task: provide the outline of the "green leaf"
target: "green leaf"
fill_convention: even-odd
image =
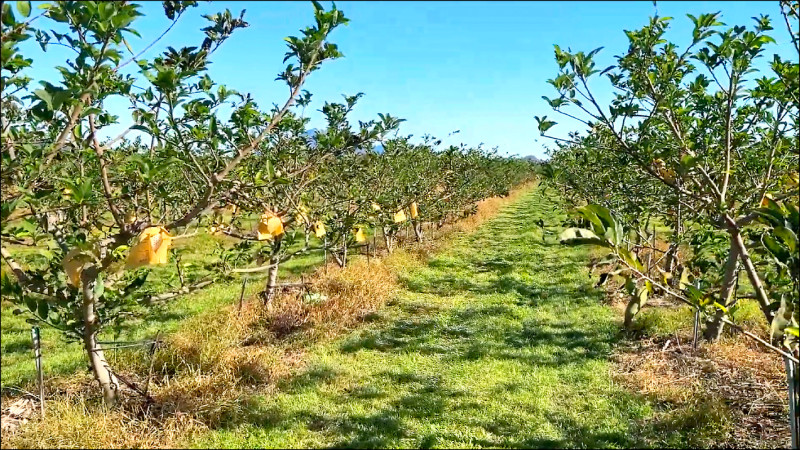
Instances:
[[[48,316],[49,311],[49,307],[47,302],[44,300],[38,302],[38,310],[37,310],[39,317],[46,320]]]
[[[631,267],[639,271],[639,272],[643,272],[644,268],[643,266],[634,253],[624,248],[619,248],[618,253],[621,259]]]
[[[605,234],[606,230],[603,221],[599,218],[594,210],[587,205],[579,208],[577,208],[577,212],[592,224],[595,232],[599,234]]]
[[[33,94],[44,102],[49,110],[54,111],[59,109],[65,101],[69,99],[70,96],[68,91],[45,82],[43,82],[46,88],[34,90]]]
[[[53,259],[55,255],[54,255],[52,251],[43,248],[39,248],[38,250],[37,248],[37,253],[41,255],[47,259],[49,261]]]
[[[782,207],[776,202],[772,199],[768,197],[765,197],[764,200],[767,204],[767,208],[781,215],[783,215],[784,211]]]
[[[544,115],[541,119],[537,116],[535,116],[535,120],[537,121],[540,134],[544,135],[547,131],[548,130],[555,125],[556,125],[556,122],[552,121],[548,121]]]
[[[791,252],[797,252],[798,238],[793,231],[783,226],[779,226],[774,229],[774,234],[782,240],[787,246]]]
[[[700,304],[700,302],[703,298],[703,292],[698,289],[694,286],[688,285],[685,290],[690,300],[694,301],[695,304]]]
[[[569,228],[563,231],[559,239],[561,244],[574,245],[590,244],[608,247],[608,243],[594,234],[591,230],[580,228],[576,228]]]
[[[29,311],[33,313],[37,311],[37,303],[34,298],[25,296],[24,300],[25,304]]]
[[[34,95],[41,99],[47,106],[49,110],[53,110],[53,99],[52,94],[44,89],[38,89],[33,91]]]
[[[23,17],[29,17],[31,12],[31,2],[29,1],[16,1],[17,9],[18,9],[20,13]]]
[[[150,128],[144,125],[141,125],[137,124],[137,125],[130,126],[131,130],[135,130],[144,132],[150,134],[151,134],[151,132]]]
[[[779,261],[784,262],[788,261],[790,255],[788,251],[769,233],[765,233],[762,237],[762,241],[765,246]]]
[[[698,163],[699,159],[695,156],[693,156],[686,154],[687,155],[683,155],[680,159],[680,163],[682,167],[683,166],[684,169],[689,169],[693,167]]]
[[[785,330],[789,327],[796,325],[792,323],[792,315],[797,313],[796,312],[795,308],[791,301],[787,302],[785,297],[781,299],[780,307],[774,316],[771,324],[770,325],[770,334],[773,339],[782,337]]]
[[[121,258],[130,247],[126,245],[122,245],[112,250],[112,255],[117,258]]]
[[[268,180],[272,180],[275,176],[275,170],[273,165],[270,160],[267,160],[266,163],[267,168]]]
[[[95,283],[93,290],[93,295],[94,293],[95,300],[99,300],[102,296],[104,292],[105,286],[104,286],[102,274],[98,274]]]
[[[638,299],[638,303],[640,308],[645,305],[648,299],[649,292],[647,286],[645,285],[640,288],[637,294]]]
[[[630,276],[625,277],[626,281],[624,286],[626,290],[626,291],[629,295],[633,295],[634,292],[636,288],[636,283],[634,279]]]
[[[784,219],[783,214],[772,209],[768,208],[758,208],[755,212],[761,220],[763,222],[771,225],[776,227],[784,224]]]
[[[143,286],[149,274],[149,271],[145,271],[138,276],[129,284],[124,288],[122,292],[123,296],[127,296],[136,290]]]
[[[680,277],[679,284],[679,289],[683,290],[690,282],[689,278],[690,274],[690,272],[688,268],[684,267],[682,270]]]

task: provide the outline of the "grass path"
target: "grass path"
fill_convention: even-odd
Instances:
[[[535,221],[539,218],[554,226],[565,215],[554,202],[535,189],[473,233],[457,238],[452,245],[425,264],[400,275],[403,289],[395,301],[383,309],[375,320],[343,338],[309,349],[307,371],[280,385],[274,394],[258,397],[247,413],[223,429],[211,430],[191,446],[258,447],[629,447],[654,444],[681,445],[679,436],[658,436],[655,427],[639,427],[655,414],[646,401],[612,382],[609,354],[620,330],[611,310],[601,303],[602,294],[591,286],[586,267],[587,249],[560,247],[551,235],[545,244]]]

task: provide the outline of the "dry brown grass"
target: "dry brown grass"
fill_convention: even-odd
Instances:
[[[268,328],[280,337],[302,330],[313,336],[322,335],[328,336],[339,333],[355,325],[387,302],[396,288],[396,279],[394,274],[381,259],[360,259],[352,261],[346,268],[330,267],[326,270],[317,270],[308,280],[311,285],[311,291],[324,294],[327,299],[314,303],[304,300],[304,295],[300,293],[281,296],[269,305],[264,313]]]
[[[138,417],[123,409],[119,409],[106,413],[101,412],[97,404],[87,401],[82,397],[62,398],[47,403],[47,418],[36,420],[9,436],[4,436],[2,448],[165,448],[176,447],[179,442],[205,427],[188,415],[180,414],[158,420],[150,416]]]
[[[670,339],[647,339],[636,341],[616,354],[616,379],[633,390],[649,397],[657,404],[670,404],[668,421],[683,416],[694,416],[697,411],[720,416],[716,420],[736,425],[726,429],[714,446],[751,447],[782,447],[787,445],[788,429],[788,414],[786,403],[785,376],[780,359],[769,353],[742,337],[730,337],[715,343],[702,343],[697,351],[693,351],[688,336],[675,335]]]

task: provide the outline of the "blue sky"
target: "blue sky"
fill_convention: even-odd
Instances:
[[[600,46],[606,47],[597,57],[597,66],[604,67],[628,47],[623,30],[642,27],[655,10],[652,1],[594,2],[341,2],[336,4],[352,22],[331,35],[346,57],[329,63],[311,76],[305,87],[315,95],[306,114],[312,119],[311,128],[323,124],[319,109],[324,101],[341,101],[341,94],[365,93],[352,117],[368,121],[381,112],[406,119],[400,133],[420,136],[427,133],[443,139],[445,143],[496,146],[505,154],[543,156],[547,140],[539,137],[533,115],[557,116],[540,96],[553,96],[555,90],[545,81],[557,74],[552,45],[587,51]],[[214,55],[209,74],[217,81],[241,92],[250,92],[262,107],[285,100],[286,85],[273,79],[283,68],[284,38],[313,22],[311,2],[255,2],[213,1],[191,9],[159,44],[142,56],[151,59],[167,46],[199,45],[206,20],[200,16],[229,8],[236,15],[243,8],[250,27],[236,32]],[[658,2],[658,15],[675,17],[669,35],[678,44],[686,43],[692,26],[686,15],[721,11],[723,23],[752,25],[751,17],[766,13],[772,18],[780,55],[795,58],[777,1],[763,2]],[[159,2],[141,2],[145,15],[133,24],[143,37],[129,40],[137,53],[169,25]],[[60,80],[53,67],[62,53],[55,47],[45,55],[34,54],[34,79]],[[580,124],[563,122],[553,129],[556,136],[563,136]],[[117,113],[125,118],[125,103],[119,103]],[[449,132],[460,129],[459,134],[446,138]],[[25,44],[39,49],[33,39]],[[774,45],[767,55],[770,60]]]

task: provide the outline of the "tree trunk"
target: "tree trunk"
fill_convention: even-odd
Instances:
[[[770,301],[762,282],[751,259],[748,251],[740,235],[737,232],[735,243],[739,250],[739,255],[754,291],[755,291],[756,297],[768,323],[771,324],[774,317],[774,313],[770,308]]]
[[[721,296],[720,303],[727,308],[736,301],[733,296],[735,287],[738,282],[737,272],[740,253],[739,249],[736,243],[736,238],[739,237],[738,231],[733,231],[731,235],[729,254],[726,264],[721,290]],[[723,319],[726,314],[718,308],[712,320],[707,326],[704,333],[705,340],[716,341],[722,334],[724,327]]]
[[[274,295],[278,277],[279,263],[279,254],[282,240],[282,236],[280,236],[274,246],[269,261],[270,267],[269,269],[265,287],[263,294],[264,303],[266,304],[270,302]]]
[[[413,226],[415,235],[417,242],[422,242],[423,238],[423,236],[422,223],[418,221],[414,221],[412,222]]]
[[[393,250],[393,238],[391,233],[387,232],[387,230],[385,226],[383,229],[383,235],[388,254],[392,254]]]
[[[672,242],[669,247],[667,251],[667,255],[665,256],[664,271],[666,272],[673,273],[677,262],[677,253],[678,243]]]
[[[332,250],[331,253],[334,258],[334,260],[339,267],[343,268],[344,266],[344,262],[342,258],[337,251]]]
[[[279,265],[278,265],[276,256],[273,256],[270,260],[270,264],[271,266],[268,272],[268,275],[263,296],[265,304],[269,303],[272,299],[275,293],[278,276]]]
[[[119,390],[119,383],[106,359],[102,348],[97,341],[97,335],[99,331],[99,326],[96,308],[98,299],[95,295],[95,286],[97,282],[97,269],[93,266],[85,269],[81,272],[83,294],[82,315],[84,322],[84,332],[83,339],[84,347],[87,353],[92,371],[102,390],[104,401],[107,407],[112,407],[117,403]]]
[[[668,252],[665,258],[665,263],[664,270],[673,274],[679,262],[677,256],[678,244],[680,237],[683,232],[682,225],[682,210],[680,200],[680,194],[678,191],[677,215],[673,230],[672,242],[668,250]],[[673,287],[677,285],[679,278],[672,277]]]

